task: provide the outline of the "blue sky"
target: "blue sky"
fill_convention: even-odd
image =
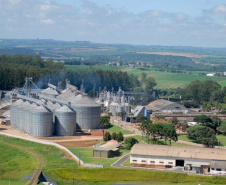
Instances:
[[[216,47],[226,47],[226,0],[63,0],[0,0],[0,38],[34,39],[38,38],[43,39],[50,39],[74,41],[77,40],[84,40],[101,43],[120,43],[129,44],[187,46]]]

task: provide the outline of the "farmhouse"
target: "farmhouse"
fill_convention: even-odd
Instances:
[[[120,154],[119,149],[120,144],[116,141],[115,140],[111,140],[105,143],[106,144],[100,145],[100,146],[93,149],[93,157],[102,158],[109,158],[117,156]]]
[[[183,147],[173,146],[159,145],[139,144],[135,144],[132,148],[130,154],[130,162],[133,166],[137,167],[141,167],[158,168],[163,169],[175,167],[183,167],[184,170],[189,172],[199,173],[222,174],[226,174],[226,150],[221,149],[203,148]]]
[[[146,106],[145,106],[147,110],[151,111],[152,112],[159,112],[172,113],[176,112],[177,114],[178,112],[181,113],[186,114],[188,111],[188,109],[182,105],[179,104],[174,102],[168,101],[163,99],[160,99],[156,100],[150,103]]]

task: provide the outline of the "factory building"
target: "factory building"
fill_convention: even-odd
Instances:
[[[163,99],[160,99],[156,100],[150,103],[146,106],[145,106],[148,111],[158,113],[181,113],[186,114],[188,111],[188,109],[182,105],[179,104],[174,102],[168,101]]]
[[[182,167],[184,171],[196,173],[222,174],[226,174],[226,150],[221,149],[209,148],[205,148],[183,147],[173,146],[159,145],[139,144],[135,144],[132,148],[130,154],[130,162],[133,166],[164,169],[176,167]]]

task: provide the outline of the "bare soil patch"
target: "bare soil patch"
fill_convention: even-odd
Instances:
[[[85,141],[69,141],[55,142],[65,147],[70,148],[80,148],[89,147],[95,145],[100,141],[97,140],[89,140]]]

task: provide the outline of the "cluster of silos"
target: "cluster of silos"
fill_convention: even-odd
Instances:
[[[124,92],[123,92],[120,87],[117,93],[111,92],[103,91],[99,94],[99,98],[96,102],[100,104],[102,104],[99,102],[104,102],[104,106],[113,116],[117,116],[122,118],[122,119],[126,118],[124,117],[131,112],[131,108],[129,100],[129,96],[127,99],[124,95]]]
[[[49,109],[42,105],[38,105],[29,101],[25,101],[21,99],[19,99],[19,100],[11,104],[11,125],[18,130],[22,131],[24,133],[34,136],[43,137],[47,137],[52,136],[53,132],[53,123],[52,118],[53,114]]]

